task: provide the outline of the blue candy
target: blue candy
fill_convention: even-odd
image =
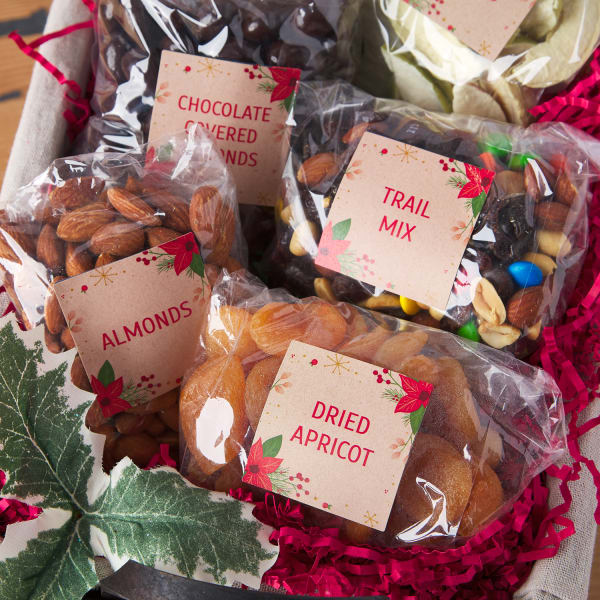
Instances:
[[[520,261],[512,264],[508,267],[508,271],[517,285],[521,288],[525,288],[540,285],[543,280],[543,274],[540,268],[536,265],[530,262],[524,261]]]

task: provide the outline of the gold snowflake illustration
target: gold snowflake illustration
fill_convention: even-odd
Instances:
[[[96,283],[94,285],[96,286],[103,282],[105,287],[114,282],[114,278],[116,278],[118,274],[117,272],[113,272],[110,266],[108,267],[101,267],[97,269],[95,273],[90,275],[90,277],[97,279]]]
[[[412,160],[418,160],[417,153],[417,149],[412,147],[407,144],[402,145],[397,145],[396,148],[401,151],[392,155],[396,157],[400,157],[400,162],[404,162],[408,163]]]
[[[363,514],[364,524],[373,527],[378,524],[378,520],[376,518],[376,513],[371,514],[370,511],[366,511],[364,515]]]
[[[198,71],[201,74],[205,74],[207,78],[213,77],[217,75],[222,73],[221,69],[217,64],[213,62],[208,59],[203,60],[199,61],[200,65]]]
[[[483,40],[480,44],[478,51],[479,54],[486,56],[488,55],[491,49],[491,46],[487,41]]]
[[[341,374],[343,370],[347,371],[351,370],[346,366],[351,362],[343,359],[346,357],[336,354],[335,353],[334,357],[327,355],[327,358],[332,362],[323,366],[326,368],[332,368],[332,373],[334,374],[336,373]]]

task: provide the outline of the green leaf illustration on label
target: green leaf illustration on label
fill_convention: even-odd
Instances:
[[[419,430],[422,421],[425,413],[426,407],[422,405],[419,409],[413,412],[409,413],[409,418],[412,431],[415,436]]]
[[[0,600],[77,600],[98,582],[93,563],[94,555],[105,555],[116,569],[128,559],[185,576],[230,584],[237,580],[258,587],[262,573],[274,560],[274,552],[267,542],[268,530],[251,517],[251,506],[193,486],[172,469],[165,467],[146,471],[138,469],[129,459],[123,459],[108,476],[101,469],[103,436],[90,433],[84,426],[84,416],[93,396],[76,388],[64,378],[75,353],[54,355],[42,348],[43,328],[17,334],[14,322],[4,319],[0,324],[0,468],[8,475],[2,496],[19,499],[42,508],[44,512],[35,520],[9,526],[4,542],[0,546]],[[106,363],[99,374],[105,381],[115,377]]]
[[[113,382],[115,378],[114,370],[110,362],[107,359],[103,364],[98,373],[98,380],[105,386],[106,386]]]
[[[350,218],[339,222],[334,225],[332,229],[333,235],[333,240],[344,240],[348,234],[351,226],[351,220]]]
[[[278,435],[263,442],[263,456],[273,457],[277,456],[278,452],[280,451],[282,444],[282,435]]]

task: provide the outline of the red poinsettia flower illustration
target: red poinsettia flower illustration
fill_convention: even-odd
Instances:
[[[315,262],[320,265],[340,273],[341,269],[338,256],[344,253],[350,244],[349,241],[334,239],[332,223],[330,221],[323,231],[319,244],[317,255]]]
[[[458,198],[474,198],[478,196],[483,192],[487,193],[493,180],[494,172],[465,163],[465,171],[469,181],[464,185],[459,193]]]
[[[276,471],[284,459],[279,459],[272,457],[263,457],[262,439],[260,439],[252,445],[248,456],[248,460],[243,478],[244,482],[267,490],[272,491],[272,485],[268,474]]]
[[[271,67],[269,70],[273,79],[277,83],[271,94],[270,101],[272,102],[284,100],[296,91],[298,80],[295,70],[278,67]]]
[[[423,381],[415,381],[401,374],[400,377],[405,394],[398,402],[394,412],[410,413],[416,411],[422,406],[427,406],[433,389],[433,385]]]
[[[106,387],[94,376],[92,376],[91,385],[93,392],[97,395],[96,399],[98,402],[105,418],[109,418],[127,409],[131,408],[131,404],[120,397],[123,390],[123,378],[121,377],[110,383]]]
[[[199,249],[195,239],[193,233],[188,233],[188,234],[159,246],[163,250],[170,255],[174,255],[174,260],[173,267],[177,275],[186,270],[191,265],[194,254],[199,254]]]

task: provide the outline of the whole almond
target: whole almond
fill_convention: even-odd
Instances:
[[[44,305],[44,317],[47,329],[52,335],[59,335],[66,324],[65,320],[54,289],[54,285],[66,278],[60,276],[54,277],[48,289]]]
[[[148,243],[148,247],[152,248],[159,245],[166,243],[180,236],[181,233],[171,229],[164,227],[154,227],[146,229],[146,235]]]
[[[338,165],[338,159],[336,155],[332,153],[320,153],[308,158],[300,167],[297,173],[297,180],[301,183],[311,187],[319,184],[327,177],[334,174]]]
[[[74,243],[67,243],[66,247],[65,264],[66,272],[69,277],[72,277],[86,272],[94,268],[94,261],[92,256],[82,245]]]
[[[520,290],[512,296],[507,305],[507,317],[509,322],[513,325],[521,329],[534,325],[539,319],[539,314],[543,299],[543,290],[541,286],[535,286]]]
[[[130,222],[114,222],[103,226],[95,232],[91,239],[91,251],[95,254],[107,253],[117,257],[127,257],[140,251],[144,248],[145,242],[145,237],[143,228],[138,224]]]
[[[216,188],[209,186],[204,186],[197,189],[192,198],[189,210],[191,228],[203,248],[210,251],[205,261],[219,265],[223,265],[227,259],[233,244],[235,233],[235,214],[230,202],[225,202]]]
[[[88,241],[97,230],[109,223],[115,218],[115,212],[106,208],[104,204],[100,202],[96,202],[69,212],[61,217],[57,230],[57,235],[62,239],[68,242],[83,242]]]
[[[87,176],[85,177],[69,179],[62,185],[53,189],[50,193],[49,197],[50,205],[55,209],[61,209],[70,210],[75,209],[95,201],[104,188],[104,181],[97,177]]]
[[[551,231],[562,231],[569,213],[569,208],[567,205],[557,202],[540,202],[535,207],[534,213],[537,222],[540,228]]]
[[[81,358],[78,353],[72,363],[71,370],[71,380],[74,385],[80,389],[91,392],[92,390],[91,386],[83,365]]]
[[[113,207],[127,219],[131,221],[140,223],[147,226],[158,226],[162,223],[160,217],[156,215],[154,209],[136,195],[122,188],[110,188],[107,193],[109,201]]]
[[[555,197],[559,202],[568,206],[572,206],[576,202],[578,194],[577,190],[570,180],[567,174],[563,170],[557,178],[555,189]]]
[[[168,444],[172,446],[177,446],[179,442],[179,433],[171,430],[167,430],[155,438],[161,444]],[[175,456],[179,453],[175,450]]]
[[[351,144],[360,140],[363,135],[368,128],[372,124],[369,122],[365,122],[363,123],[359,123],[355,125],[349,130],[345,134],[342,139],[342,142],[346,144]]]
[[[63,350],[58,336],[50,333],[47,327],[44,327],[44,338],[45,344],[48,350],[53,353],[59,353]]]
[[[95,268],[98,268],[109,264],[115,261],[117,259],[116,258],[108,253],[101,253],[97,258],[95,264]]]
[[[189,205],[180,196],[161,190],[151,192],[147,192],[145,198],[147,202],[159,210],[158,214],[162,217],[162,223],[164,227],[175,230],[182,233],[190,231]]]
[[[144,430],[153,437],[156,437],[164,433],[167,428],[162,421],[156,414],[152,414],[147,416]]]
[[[33,215],[35,220],[42,223],[48,223],[56,226],[59,222],[61,214],[64,214],[65,210],[63,209],[59,209],[55,210],[50,203],[49,198],[45,198],[36,205],[33,211]]]
[[[175,431],[179,431],[179,405],[176,403],[160,411],[158,414],[161,420],[171,429]]]
[[[140,433],[145,430],[146,420],[150,417],[121,412],[115,416],[115,426],[118,432],[125,435],[128,435]]]
[[[140,468],[144,468],[155,454],[159,452],[159,446],[158,442],[146,433],[140,433],[132,435],[123,435],[117,439],[112,453],[114,458],[117,462],[127,456]]]
[[[143,193],[143,189],[142,184],[140,180],[131,176],[128,176],[125,186],[125,189],[130,192],[139,196],[139,195]]]
[[[5,258],[14,262],[22,263],[19,256],[24,252],[31,256],[35,256],[36,252],[35,244],[31,236],[24,231],[24,227],[20,225],[10,224],[3,224],[0,229],[0,258]]]
[[[65,246],[63,241],[57,236],[55,228],[50,223],[43,226],[39,235],[37,243],[37,258],[49,269],[55,273],[63,269],[65,261]]]
[[[90,406],[86,414],[85,419],[85,424],[87,428],[96,433],[102,433],[98,430],[103,426],[109,424],[109,420],[103,415],[100,404],[96,399]]]
[[[67,351],[75,347],[75,343],[70,328],[66,327],[62,330],[60,338],[62,344]]]
[[[164,409],[177,403],[179,398],[179,389],[177,388],[153,398],[147,402],[135,405],[131,409],[127,409],[129,413],[141,415],[154,413]]]
[[[523,173],[526,192],[535,202],[545,199],[549,199],[552,195],[556,179],[550,170],[537,161],[529,160],[526,165]]]

